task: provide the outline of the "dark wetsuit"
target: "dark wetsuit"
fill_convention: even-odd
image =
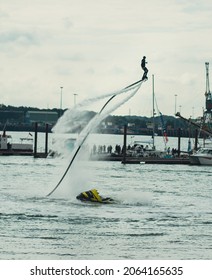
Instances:
[[[147,61],[146,63],[146,59],[144,56],[143,59],[141,61],[141,67],[144,71],[144,73],[142,79],[142,80],[147,79],[148,68],[147,70],[146,65]]]

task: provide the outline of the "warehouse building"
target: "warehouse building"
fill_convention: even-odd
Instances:
[[[26,123],[29,124],[39,123],[40,125],[47,124],[47,123],[51,125],[55,125],[58,119],[58,114],[57,112],[43,111],[27,111],[26,116]]]

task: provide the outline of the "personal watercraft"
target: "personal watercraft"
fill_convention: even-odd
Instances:
[[[95,189],[91,189],[91,190],[84,192],[81,193],[75,198],[83,202],[89,202],[96,203],[109,204],[114,203],[116,202],[112,199],[108,197],[105,197],[105,198],[99,195],[98,191]]]

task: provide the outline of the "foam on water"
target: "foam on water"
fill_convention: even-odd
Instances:
[[[148,205],[152,203],[152,194],[147,192],[142,192],[142,193],[135,190],[130,191],[129,189],[128,191],[126,191],[119,193],[118,197],[120,202],[123,204],[132,205]]]

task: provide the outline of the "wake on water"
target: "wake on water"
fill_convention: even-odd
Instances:
[[[91,175],[85,165],[85,159],[88,159],[90,153],[86,153],[84,148],[89,137],[89,133],[95,132],[95,130],[98,126],[107,116],[129,100],[135,95],[141,86],[142,82],[141,80],[121,90],[106,94],[93,98],[89,98],[78,104],[74,108],[68,109],[58,121],[53,130],[55,134],[67,133],[74,130],[78,126],[80,125],[80,121],[85,122],[85,108],[99,101],[103,101],[107,98],[108,100],[101,109],[87,124],[78,136],[72,153],[68,155],[65,160],[67,165],[67,160],[69,164],[64,173],[62,177],[56,186],[48,195],[48,196],[54,193],[56,189],[59,196],[71,196],[69,197],[75,196],[82,191],[88,190],[92,184],[91,185],[93,173]]]

